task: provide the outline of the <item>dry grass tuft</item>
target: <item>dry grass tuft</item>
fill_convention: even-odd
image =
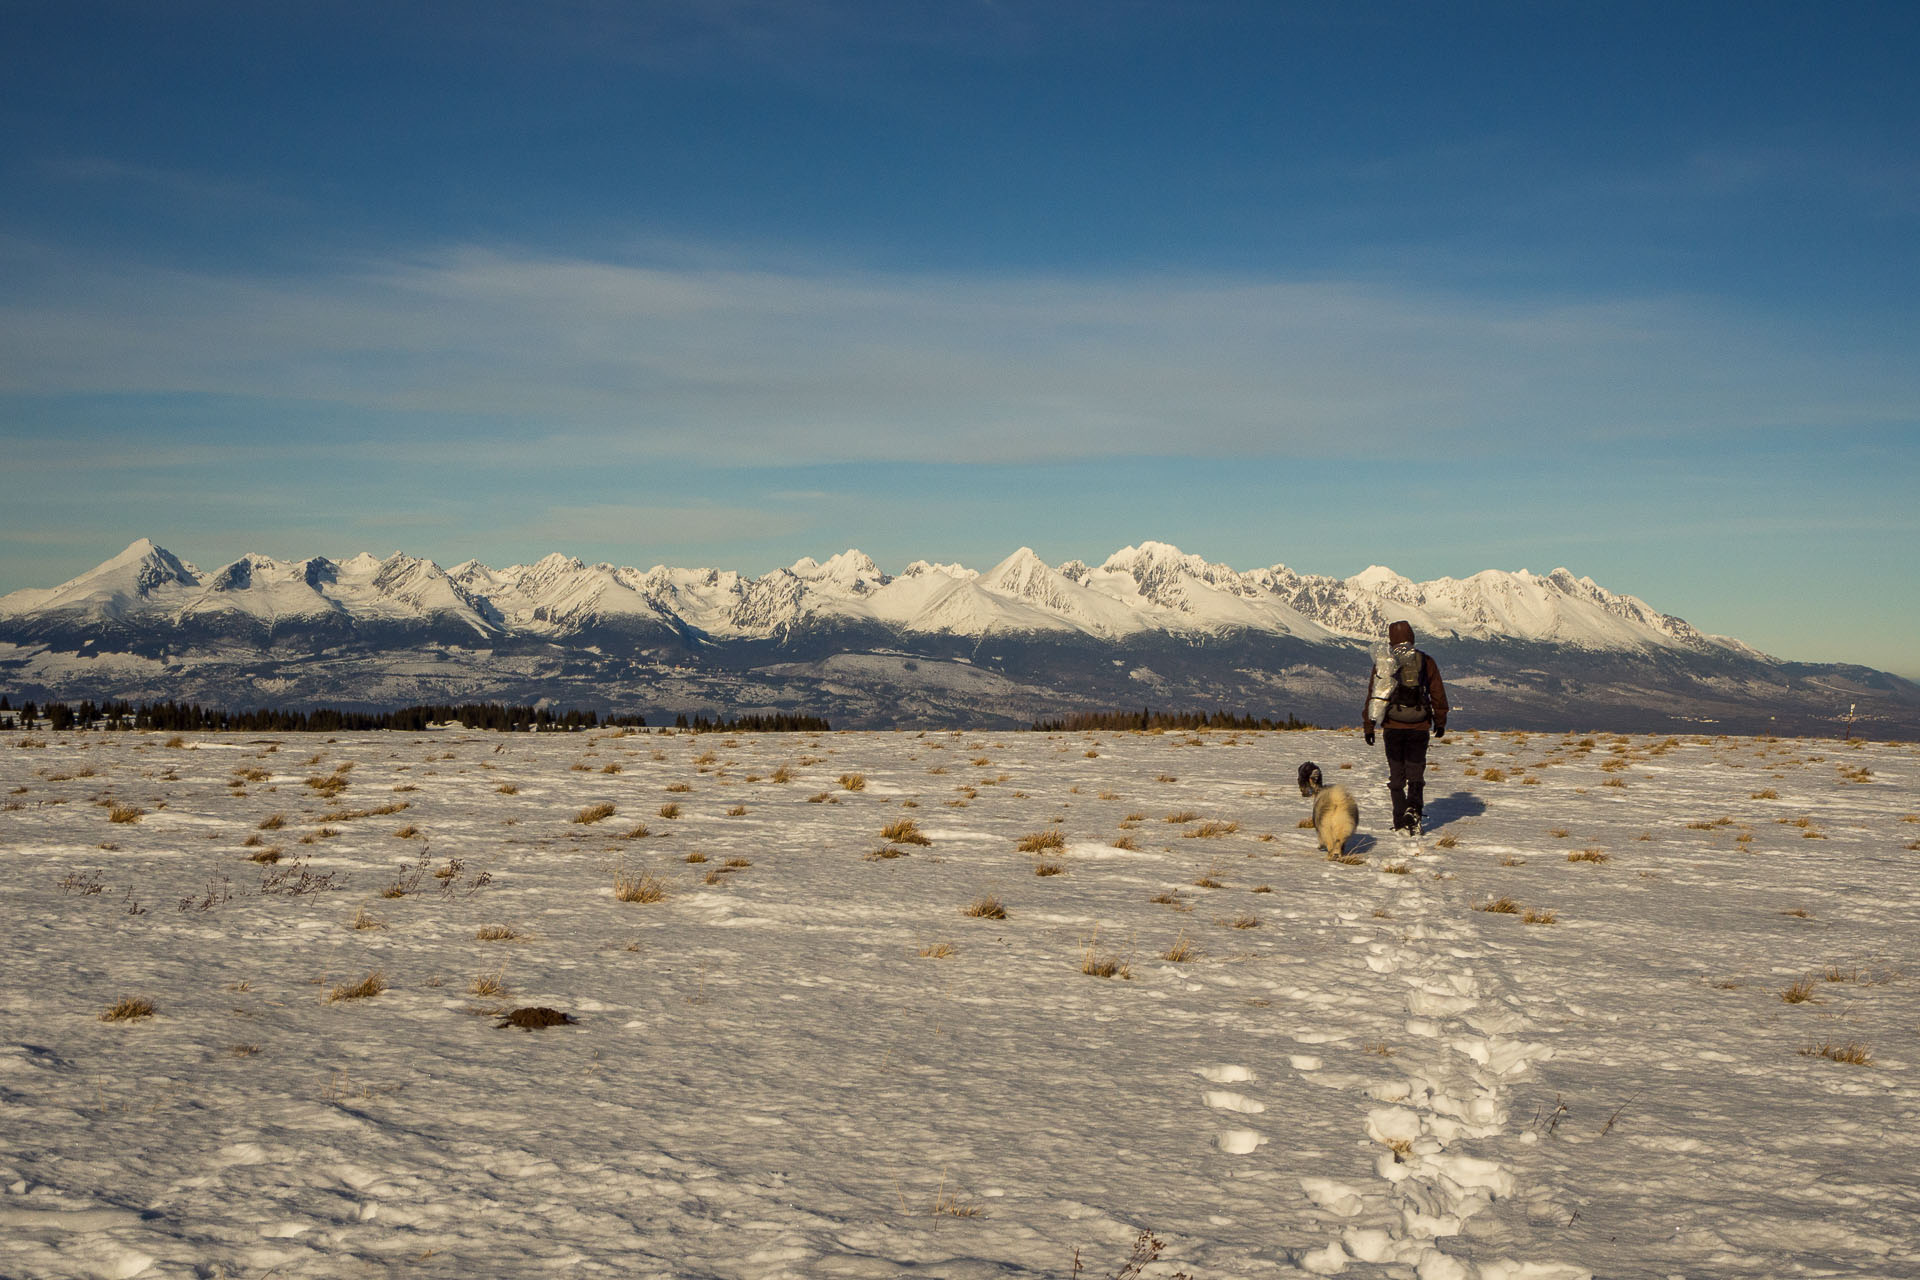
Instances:
[[[1065,874],[1066,868],[1062,863],[1043,861],[1036,864],[1034,868],[1034,874],[1038,877],[1050,877]]]
[[[100,1020],[110,1022],[137,1020],[153,1016],[156,1008],[151,1001],[140,997],[123,997],[100,1015]]]
[[[651,903],[662,901],[667,895],[664,882],[652,875],[644,872],[630,873],[624,868],[617,868],[614,877],[614,898],[621,902]]]
[[[1565,827],[1558,827],[1549,830],[1548,834],[1552,837],[1558,839],[1562,839],[1567,838],[1570,834],[1570,829]]]
[[[475,939],[479,941],[518,941],[525,940],[530,936],[508,926],[502,925],[482,926],[475,934]]]
[[[586,825],[598,822],[614,815],[617,806],[610,802],[602,802],[581,809],[571,821],[575,824]]]
[[[984,895],[977,898],[963,910],[963,915],[970,917],[999,920],[1008,917],[1005,908],[997,896]]]
[[[421,837],[421,830],[415,824],[407,824],[393,833],[395,838],[406,839],[412,839]]]
[[[1366,857],[1356,854],[1343,854],[1336,856],[1330,853],[1326,856],[1328,861],[1343,865],[1354,866],[1363,866],[1368,865]]]
[[[1766,788],[1762,790],[1750,793],[1750,799],[1759,800],[1770,800],[1779,798],[1776,790],[1772,788]]]
[[[690,793],[693,789],[690,784],[683,782],[676,782],[665,787],[664,790],[669,793],[674,794]]]
[[[1020,852],[1036,853],[1065,848],[1067,842],[1063,832],[1056,828],[1050,828],[1044,831],[1025,835],[1019,841],[1017,847]]]
[[[1257,928],[1261,923],[1258,917],[1250,913],[1241,913],[1228,922],[1232,928],[1242,930]]]
[[[1085,948],[1080,969],[1083,974],[1108,979],[1117,977],[1127,981],[1131,979],[1130,965],[1118,956],[1102,955],[1097,952],[1097,931],[1093,938],[1089,939]]]
[[[1448,834],[1441,837],[1435,841],[1436,848],[1447,849],[1451,849],[1457,847],[1459,843],[1458,839],[1455,835]]]
[[[1867,1045],[1856,1041],[1849,1041],[1838,1045],[1831,1042],[1822,1042],[1816,1045],[1808,1045],[1799,1051],[1804,1056],[1819,1056],[1836,1062],[1864,1066],[1872,1065],[1873,1059],[1871,1051]]]
[[[387,988],[382,971],[375,969],[358,983],[337,985],[333,988],[327,998],[327,1002],[331,1003],[375,997]]]
[[[1477,911],[1501,914],[1520,914],[1521,906],[1518,901],[1509,896],[1502,897],[1477,904],[1472,908]]]
[[[363,907],[357,909],[352,926],[357,931],[375,931],[384,930],[388,927],[384,921],[369,914]]]
[[[137,807],[129,805],[116,803],[111,807],[109,817],[111,822],[121,824],[131,824],[139,822],[145,811]]]
[[[1382,872],[1395,875],[1405,875],[1411,873],[1411,866],[1406,863],[1388,863],[1379,868]]]
[[[840,776],[838,780],[841,787],[847,791],[854,792],[863,791],[867,783],[864,775],[857,773],[848,773]]]
[[[945,942],[936,942],[920,949],[918,954],[925,958],[949,958],[955,954],[956,950],[952,944]]]
[[[1495,767],[1486,769],[1480,775],[1483,781],[1492,782],[1506,781],[1507,775],[1502,769]]]
[[[743,805],[735,805],[725,810],[725,816],[732,817],[746,816],[748,812],[747,808]]]
[[[1529,924],[1539,924],[1543,925],[1556,923],[1557,915],[1553,910],[1534,908],[1528,908],[1523,915],[1523,922]]]
[[[1194,960],[1199,954],[1189,938],[1183,933],[1165,950],[1161,953],[1161,959],[1173,963],[1184,963]]]
[[[507,990],[503,981],[504,967],[490,974],[483,974],[473,979],[468,988],[469,994],[480,997],[497,997],[506,994]]]
[[[1139,847],[1131,836],[1123,835],[1111,841],[1109,847],[1128,851],[1138,851]]]
[[[1190,882],[1196,887],[1212,889],[1224,888],[1224,884],[1215,878],[1210,871]]]
[[[519,793],[520,788],[515,784],[508,782],[504,782],[495,787],[496,793],[504,795],[515,795]]]
[[[1184,824],[1194,821],[1199,816],[1196,812],[1189,810],[1182,810],[1166,815],[1164,821],[1171,824]]]
[[[919,846],[928,846],[932,841],[918,829],[915,820],[903,818],[885,826],[881,833],[883,839],[895,843]]]
[[[1815,995],[1815,984],[1812,978],[1803,976],[1778,993],[1781,1000],[1786,1003],[1793,1004],[1817,1002]]]
[[[1610,861],[1610,855],[1595,847],[1590,847],[1572,852],[1565,856],[1568,862],[1584,862],[1598,864],[1603,864]]]
[[[658,817],[668,820],[673,820],[678,818],[682,812],[681,807],[677,802],[670,802],[663,805],[656,811]]]
[[[250,854],[248,860],[255,863],[266,865],[278,864],[282,857],[281,849],[275,847],[263,847]]]
[[[1208,821],[1196,828],[1185,833],[1188,838],[1213,838],[1234,833],[1240,829],[1237,822]]]

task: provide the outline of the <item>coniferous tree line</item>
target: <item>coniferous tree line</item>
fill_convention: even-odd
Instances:
[[[1144,707],[1138,712],[1099,712],[1075,713],[1056,720],[1036,720],[1030,727],[1031,731],[1050,732],[1184,730],[1212,729],[1233,730],[1307,730],[1319,727],[1290,713],[1283,720],[1247,715],[1234,715],[1221,710],[1210,712],[1164,712]]]
[[[468,729],[510,732],[566,732],[601,727],[646,728],[645,715],[507,705],[495,703],[420,704],[382,712],[361,712],[322,707],[306,710],[260,708],[237,711],[174,701],[132,703],[121,700],[34,703],[24,701],[16,713],[6,696],[0,694],[0,729],[43,727],[53,731],[86,730],[144,730],[174,732],[297,732],[420,731],[436,725],[457,724]],[[675,728],[696,732],[826,732],[832,728],[827,720],[813,716],[786,714],[710,718],[677,716]]]

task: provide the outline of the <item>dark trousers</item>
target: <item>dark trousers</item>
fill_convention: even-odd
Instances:
[[[1417,729],[1383,728],[1385,751],[1389,772],[1389,787],[1393,810],[1393,825],[1397,830],[1409,814],[1419,816],[1423,813],[1424,779],[1430,736],[1428,730],[1424,727]]]

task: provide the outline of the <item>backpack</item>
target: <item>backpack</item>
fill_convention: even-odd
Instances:
[[[1384,718],[1387,723],[1414,724],[1430,718],[1425,657],[1418,649],[1409,649],[1405,653],[1393,655],[1393,687],[1387,699]]]

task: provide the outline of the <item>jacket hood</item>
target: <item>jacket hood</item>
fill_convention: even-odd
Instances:
[[[1390,645],[1405,644],[1413,644],[1415,640],[1414,630],[1408,621],[1395,621],[1390,624],[1388,631],[1388,640]]]

